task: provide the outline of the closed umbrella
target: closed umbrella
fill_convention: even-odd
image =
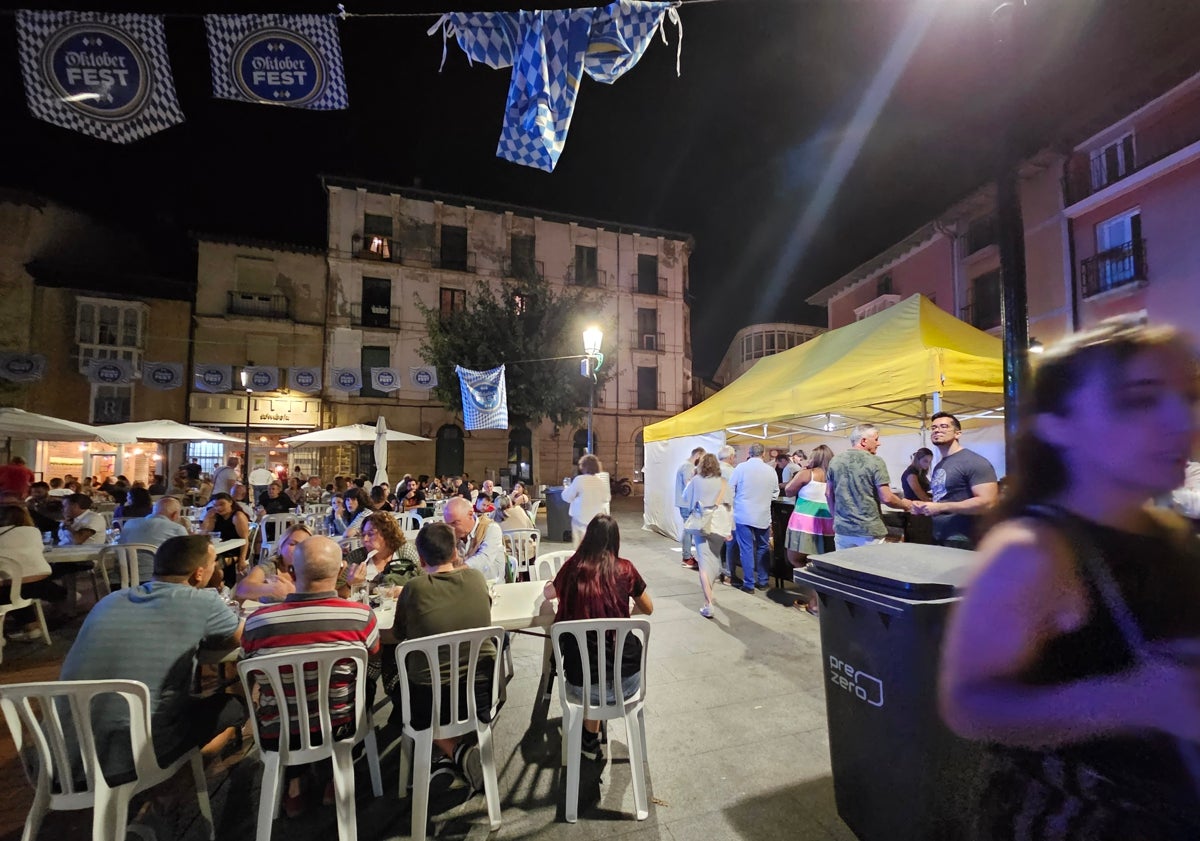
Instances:
[[[15,408],[3,407],[0,411],[0,436],[24,440],[89,442],[96,441],[116,444],[133,443],[137,440],[135,435],[108,427],[97,427],[30,412]]]
[[[377,418],[374,452],[376,469],[373,484],[378,485],[388,482],[387,473],[387,463],[388,431],[385,419],[382,415]]]

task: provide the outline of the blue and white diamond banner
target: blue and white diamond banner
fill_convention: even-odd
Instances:
[[[322,370],[318,367],[290,367],[288,371],[289,388],[294,391],[310,394],[319,393],[322,388]]]
[[[87,372],[88,381],[93,384],[110,385],[127,385],[132,383],[134,373],[132,363],[124,359],[103,359],[93,358],[88,361]]]
[[[41,354],[31,354],[15,352],[2,352],[0,356],[0,379],[20,383],[40,381],[44,375],[46,364],[46,357]]]
[[[137,14],[18,10],[16,14],[20,59],[28,107],[35,118],[103,140],[121,143],[133,142],[184,121],[175,93],[161,17]]]
[[[402,388],[402,380],[398,369],[390,368],[371,368],[370,371],[371,388],[378,391],[387,392],[391,392]]]
[[[362,377],[361,370],[357,368],[334,368],[332,372],[332,380],[331,387],[344,392],[350,392],[362,390]]]
[[[143,386],[155,390],[163,391],[177,388],[184,385],[184,365],[176,363],[143,362],[141,372],[141,381]]]
[[[218,98],[319,110],[337,110],[349,108],[336,16],[266,14],[262,15],[206,15],[204,19],[209,49],[214,95]]]
[[[243,369],[246,375],[245,388],[255,392],[266,392],[277,391],[279,387],[279,369],[274,367],[254,366],[248,366]]]
[[[508,429],[508,413],[504,365],[485,371],[476,371],[456,366],[455,370],[460,380],[462,407],[465,430],[491,429]]]
[[[196,390],[212,393],[218,393],[229,392],[232,388],[232,365],[209,365],[197,364],[194,369],[194,383]]]
[[[410,367],[410,383],[415,388],[425,390],[429,390],[437,387],[438,381],[437,368],[434,366],[418,366],[414,367]]]

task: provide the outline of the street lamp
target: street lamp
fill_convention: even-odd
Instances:
[[[603,332],[599,327],[593,325],[586,328],[583,332],[583,345],[586,356],[585,365],[586,374],[590,379],[587,436],[587,452],[594,455],[593,422],[593,413],[596,381],[597,382],[596,372],[603,362],[603,355],[600,349],[602,344]]]
[[[244,432],[245,442],[243,465],[243,485],[249,490],[249,466],[251,406],[251,400],[252,390],[249,386],[250,382],[247,370],[243,368],[240,373],[240,380],[246,396],[246,407],[245,428]]]

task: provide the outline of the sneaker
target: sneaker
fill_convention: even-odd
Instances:
[[[713,614],[712,609],[710,605],[703,605],[699,611],[702,617],[710,619],[713,618]]]
[[[460,743],[455,752],[455,763],[459,772],[473,793],[484,790],[484,779],[481,761],[481,752],[478,744],[470,744]]]
[[[441,755],[433,759],[429,784],[430,796],[435,797],[457,788],[462,788],[465,784],[458,776],[455,762],[449,757]]]
[[[759,584],[755,585],[755,589],[759,591],[765,591],[769,589],[769,584]]]
[[[12,633],[8,635],[7,639],[15,641],[26,642],[38,641],[42,639],[42,634],[41,629],[35,628],[30,630],[24,630]]]
[[[599,733],[591,733],[585,729],[582,734],[581,756],[594,761],[603,757],[600,735]]]
[[[687,568],[693,570],[698,570],[699,566],[697,560],[690,558],[683,559],[681,564],[683,568]]]

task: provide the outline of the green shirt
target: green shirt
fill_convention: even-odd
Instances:
[[[398,640],[408,640],[461,630],[491,626],[490,609],[491,605],[487,581],[479,570],[463,567],[447,572],[418,575],[405,585],[397,602],[393,631]],[[409,678],[411,683],[428,686],[432,683],[427,661],[422,656],[409,656]],[[478,678],[487,672],[496,654],[494,646],[488,642],[482,647]],[[468,670],[465,657],[459,665],[459,676],[464,679]],[[442,682],[449,682],[449,671],[442,675]]]
[[[845,536],[881,538],[887,536],[887,529],[882,519],[878,497],[878,486],[890,484],[886,465],[881,458],[862,449],[852,449],[833,457],[827,469],[827,482],[834,499],[834,530],[836,535]]]

